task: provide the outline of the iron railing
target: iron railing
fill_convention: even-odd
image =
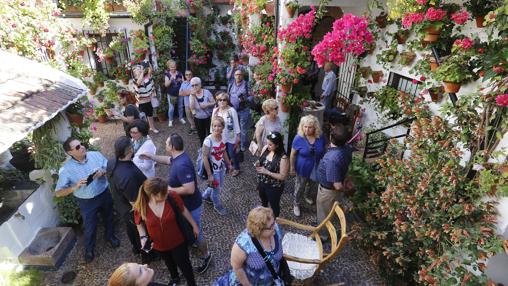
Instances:
[[[407,137],[410,133],[410,128],[407,128],[406,132],[402,134],[372,141],[369,140],[373,135],[398,126],[410,124],[415,118],[413,117],[408,117],[393,124],[373,131],[367,133],[366,135],[364,152],[363,153],[363,160],[367,159],[376,158],[384,154],[388,146],[389,140]],[[405,151],[401,151],[401,159],[403,156]]]

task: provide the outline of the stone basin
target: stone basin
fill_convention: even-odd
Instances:
[[[74,231],[69,227],[54,227],[50,228],[42,228],[37,234],[29,246],[25,248],[18,258],[20,263],[26,266],[31,266],[42,269],[51,270],[56,270],[63,262],[70,251],[73,247],[76,241]]]

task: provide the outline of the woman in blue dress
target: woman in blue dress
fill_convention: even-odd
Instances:
[[[275,222],[273,211],[269,208],[261,207],[257,207],[249,212],[247,219],[247,226],[236,239],[231,252],[231,264],[233,269],[226,274],[215,281],[214,285],[219,286],[235,286],[240,285],[245,286],[249,285],[256,286],[272,286],[274,280],[270,271],[254,244],[251,237],[257,239],[272,264],[275,271],[280,274],[280,264],[283,257],[282,244],[282,233],[279,227]]]

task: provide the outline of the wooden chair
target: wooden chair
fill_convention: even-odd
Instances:
[[[304,285],[312,285],[313,280],[324,266],[334,258],[343,247],[346,242],[348,237],[346,233],[346,220],[343,212],[338,203],[339,202],[335,202],[330,212],[324,220],[316,227],[297,223],[281,218],[277,218],[278,225],[287,225],[302,230],[310,232],[309,236],[289,232],[285,233],[283,240],[283,248],[284,256],[288,262],[292,276],[298,280],[302,281]],[[320,234],[320,230],[328,231],[331,247],[329,253],[325,253],[323,249],[323,243]],[[336,216],[340,223],[340,237],[337,236],[336,228],[332,221]]]

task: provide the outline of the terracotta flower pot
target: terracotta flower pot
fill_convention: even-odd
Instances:
[[[396,41],[397,39],[398,44],[404,44],[406,41],[408,37],[409,33],[409,31],[405,30],[400,30],[402,31],[398,31],[395,36],[396,36]]]
[[[112,5],[113,7],[113,11],[118,12],[123,12],[127,11],[127,9],[124,5],[118,4],[113,3]]]
[[[98,122],[102,123],[106,123],[108,120],[108,119],[107,115],[101,115],[97,116],[97,118]]]
[[[81,12],[81,11],[80,7],[74,6],[67,6],[65,10],[65,12],[70,13],[76,13]]]
[[[383,77],[383,71],[373,71],[372,74],[372,79],[374,83],[379,83]]]
[[[112,64],[113,63],[113,59],[115,58],[108,56],[107,57],[106,55],[105,60],[107,64]]]
[[[282,96],[281,98],[281,102],[280,107],[281,105],[281,111],[284,112],[288,113],[290,110],[290,106],[285,103],[286,96]]]
[[[286,5],[285,7],[288,14],[289,18],[293,18],[294,15],[296,11],[297,10],[293,7],[291,7]]]
[[[128,85],[129,83],[129,79],[127,78],[122,78],[122,82],[124,85]]]
[[[70,123],[77,126],[82,126],[83,124],[83,119],[84,121],[83,115],[79,114],[77,114],[66,112],[66,115]]]
[[[443,95],[442,92],[443,91],[442,88],[440,88],[436,90],[430,90],[429,88],[429,94],[431,98],[432,102],[436,102],[436,103],[441,101]]]
[[[408,65],[409,65],[413,62],[416,57],[416,54],[413,52],[405,52],[401,54],[401,56],[403,59],[403,64],[407,66]]]
[[[272,1],[270,2],[265,3],[264,8],[266,12],[267,15],[270,16],[274,16],[275,8],[274,2]]]
[[[431,57],[430,60],[430,69],[433,73],[438,67],[438,65],[435,59],[436,58]]]
[[[96,83],[99,88],[105,87],[104,86],[104,82],[102,81],[100,82],[98,82]]]
[[[371,68],[369,67],[360,67],[360,69],[359,70],[363,78],[367,79],[369,76],[371,72]]]
[[[280,85],[280,88],[282,92],[287,93],[291,91],[292,86],[291,84],[288,84],[284,85]]]
[[[97,88],[96,87],[93,87],[89,88],[89,94],[91,95],[95,95],[97,90]]]
[[[444,81],[444,88],[446,93],[456,93],[460,90],[461,84],[462,83],[456,83]]]
[[[385,28],[387,25],[387,16],[386,14],[382,14],[378,16],[375,19],[376,22],[380,28]]]
[[[485,27],[484,22],[485,16],[481,15],[479,16],[475,16],[476,25],[478,28],[482,28]]]
[[[429,43],[435,42],[439,39],[439,35],[440,35],[442,29],[441,28],[437,28],[433,26],[429,26],[429,27],[425,29],[426,34],[424,38],[425,43],[426,42],[431,42]]]

